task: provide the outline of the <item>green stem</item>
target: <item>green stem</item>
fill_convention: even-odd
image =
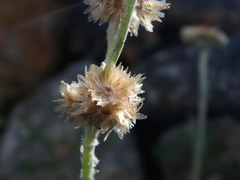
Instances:
[[[206,141],[206,134],[207,118],[208,98],[208,50],[203,48],[200,52],[199,60],[198,64],[199,72],[199,99],[198,112],[197,133],[195,140],[194,158],[193,159],[192,169],[191,180],[200,180],[201,178],[202,165],[204,156],[205,145]]]
[[[85,126],[85,135],[83,143],[83,150],[84,151],[80,150],[82,153],[82,164],[81,179],[84,180],[94,180],[95,171],[95,167],[98,163],[98,160],[95,155],[95,148],[98,144],[98,140],[97,140],[99,132],[99,130],[89,125]]]
[[[107,31],[107,35],[108,47],[106,57],[104,62],[105,62],[107,66],[106,68],[106,72],[107,70],[109,65],[116,63],[122,51],[124,44],[126,40],[130,24],[130,20],[132,16],[133,11],[135,7],[136,0],[128,0],[125,8],[123,17],[122,17],[120,22],[116,22],[112,21],[109,23],[109,27]]]

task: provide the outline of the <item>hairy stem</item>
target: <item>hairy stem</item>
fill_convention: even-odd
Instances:
[[[192,168],[191,180],[200,180],[201,178],[202,165],[204,156],[205,145],[206,141],[206,135],[207,117],[208,97],[208,68],[208,50],[206,49],[202,49],[200,53],[198,65],[199,71],[199,98],[198,111],[197,132],[195,140],[194,155],[193,161]]]
[[[128,32],[133,11],[135,6],[136,0],[127,0],[126,6],[125,8],[123,17],[121,19],[120,23],[111,21],[109,24],[109,27],[107,31],[107,35],[108,47],[106,57],[104,63],[105,61],[106,65],[105,71],[109,71],[108,70],[109,65],[116,63],[121,53],[128,34]]]
[[[99,132],[99,130],[89,125],[88,125],[86,126],[85,127],[85,136],[83,142],[83,147],[80,148],[82,153],[82,164],[81,179],[84,180],[94,180],[95,170],[96,165],[98,164],[98,160],[95,155],[95,148],[98,144],[98,140],[97,140]]]

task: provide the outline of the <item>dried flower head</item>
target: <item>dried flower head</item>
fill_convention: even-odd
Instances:
[[[124,11],[125,4],[125,0],[86,0],[82,1],[87,5],[89,6],[84,12],[85,14],[89,13],[88,19],[90,22],[93,21],[95,23],[99,21],[99,25],[101,25],[105,23],[110,21],[114,21],[119,20],[122,15],[123,15]]]
[[[57,110],[64,112],[68,115],[67,123],[71,123],[76,128],[86,125],[90,125],[102,131],[103,133],[108,132],[108,135],[113,129],[117,132],[120,138],[133,127],[137,119],[145,119],[146,117],[138,112],[141,107],[143,102],[143,98],[137,96],[145,91],[141,90],[143,78],[142,75],[133,76],[125,70],[124,71],[123,66],[119,65],[118,66],[112,65],[106,75],[103,75],[103,71],[106,65],[103,62],[102,66],[90,65],[89,69],[85,68],[85,76],[78,75],[78,82],[72,82],[70,85],[62,81],[60,88],[61,95],[65,98],[57,100],[59,103]]]
[[[138,0],[136,6],[135,10],[134,10],[130,26],[130,33],[136,35],[134,36],[138,36],[138,31],[140,23],[147,31],[152,32],[153,32],[153,28],[152,21],[155,21],[162,22],[161,19],[162,18],[164,17],[164,13],[160,12],[162,10],[169,9],[171,5],[164,0],[163,1],[151,0]]]
[[[133,13],[132,20],[131,18],[129,32],[133,35],[137,36],[138,34],[139,25],[141,24],[147,31],[152,32],[153,28],[152,21],[155,21],[162,22],[160,19],[164,17],[164,13],[160,12],[162,10],[169,9],[171,5],[164,0],[160,1],[156,0],[137,0]],[[126,3],[127,0],[84,0],[84,3],[89,6],[85,11],[84,13],[89,13],[89,17],[88,18],[89,21],[93,21],[95,23],[99,21],[99,25],[101,25],[107,22],[114,23],[120,23],[121,19],[123,16]]]
[[[216,47],[223,46],[227,44],[229,40],[225,33],[221,31],[215,27],[210,27],[199,25],[201,26],[187,26],[181,29],[180,35],[184,42],[193,44],[200,48]]]

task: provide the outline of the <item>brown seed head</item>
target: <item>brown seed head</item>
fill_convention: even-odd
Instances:
[[[169,3],[168,2],[167,4],[165,0],[160,1],[156,0],[137,0],[135,7],[133,11],[133,15],[131,20],[130,22],[130,26],[129,31],[131,35],[133,35],[137,36],[138,34],[139,25],[141,24],[147,31],[152,32],[153,28],[152,21],[156,21],[161,22],[161,18],[165,17],[164,16],[164,13],[160,12],[160,11],[171,8]],[[107,22],[119,24],[123,15],[127,0],[84,0],[84,3],[89,6],[85,11],[84,14],[89,13],[88,19],[89,21],[93,21],[95,23],[99,21],[99,25],[101,25]]]
[[[89,13],[88,19],[90,22],[93,21],[95,23],[99,21],[99,25],[101,25],[107,22],[119,20],[122,15],[123,15],[124,11],[125,4],[125,0],[85,0],[83,1],[86,5],[90,6],[84,11],[85,14]]]
[[[142,105],[144,99],[138,96],[140,94],[144,92],[141,88],[143,79],[142,75],[133,76],[125,70],[124,71],[123,66],[119,65],[118,66],[112,65],[105,77],[103,76],[103,72],[105,65],[103,64],[102,66],[90,65],[89,69],[85,68],[85,76],[78,75],[78,82],[72,82],[70,85],[62,81],[60,87],[60,91],[63,99],[56,100],[60,103],[56,110],[66,113],[68,116],[67,122],[72,124],[76,128],[80,127],[87,124],[99,129],[103,132],[110,131],[114,129],[122,139],[124,134],[130,130],[134,125],[137,119],[145,119],[146,117],[138,112]]]

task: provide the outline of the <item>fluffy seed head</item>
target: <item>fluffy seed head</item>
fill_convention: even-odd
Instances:
[[[130,26],[129,31],[131,35],[139,36],[138,35],[138,31],[140,24],[148,31],[152,33],[153,29],[152,21],[156,21],[161,22],[161,18],[165,17],[164,16],[164,13],[160,12],[160,11],[171,8],[169,3],[168,2],[167,4],[165,0],[160,1],[156,0],[137,0],[133,13],[132,18],[130,22]],[[107,22],[114,23],[120,23],[121,19],[123,16],[125,7],[127,0],[84,0],[84,3],[89,6],[85,11],[84,13],[89,13],[88,21],[92,21],[95,23],[99,21],[99,25],[101,25]]]
[[[85,14],[89,13],[88,19],[90,22],[93,21],[95,23],[99,21],[99,25],[101,25],[105,23],[106,22],[119,20],[122,15],[123,15],[124,11],[125,4],[125,0],[85,0],[83,1],[86,5],[90,6],[84,11]]]
[[[135,10],[134,10],[130,26],[130,33],[136,36],[138,36],[138,31],[140,23],[147,31],[152,32],[153,32],[153,28],[152,21],[155,21],[162,22],[161,19],[162,18],[164,17],[164,13],[160,12],[160,11],[171,8],[170,7],[170,4],[165,1],[166,0],[161,1],[153,0],[138,0],[136,6]]]
[[[133,127],[137,119],[145,119],[146,117],[138,112],[142,105],[144,99],[138,96],[145,91],[141,90],[143,78],[141,74],[133,76],[122,68],[124,67],[120,65],[116,66],[112,64],[107,74],[103,75],[103,71],[106,65],[102,63],[102,66],[90,65],[89,69],[85,68],[85,76],[79,75],[78,78],[78,82],[72,82],[70,85],[62,81],[60,87],[60,91],[63,98],[56,100],[60,103],[56,110],[66,113],[68,116],[67,123],[72,124],[76,129],[87,124],[99,129],[103,132],[111,132],[113,129],[117,132],[120,138]]]

